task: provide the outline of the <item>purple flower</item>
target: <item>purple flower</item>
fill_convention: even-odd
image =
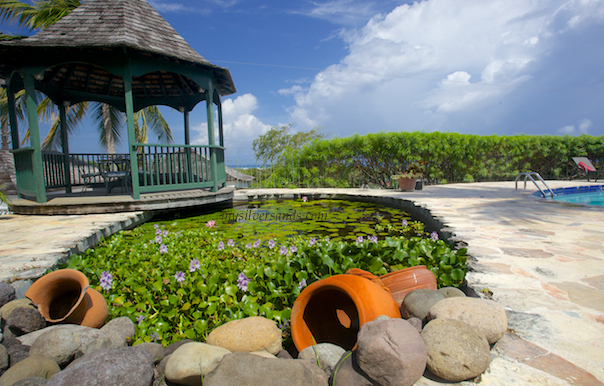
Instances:
[[[258,248],[261,244],[261,240],[257,240],[253,243],[253,247],[255,248]]]
[[[299,282],[298,286],[299,290],[303,290],[301,289],[304,288],[307,284],[306,285],[306,281],[307,280],[303,279]]]
[[[237,282],[237,286],[240,290],[247,291],[249,282],[250,280],[251,279],[247,278],[243,272],[241,272],[238,277]]]
[[[190,264],[189,269],[190,272],[194,272],[198,269],[200,268],[200,264],[199,260],[195,258],[196,259],[191,260]]]
[[[218,244],[218,250],[224,250],[225,246],[224,247],[224,242],[222,241],[221,240]]]
[[[182,283],[185,279],[185,273],[182,271],[177,271],[175,275],[174,276],[176,280],[178,283]]]
[[[163,231],[163,235],[164,237],[168,236],[169,232],[166,230]]]
[[[156,229],[156,235],[161,236],[163,232],[162,232],[161,228],[160,230],[158,226]]]
[[[368,240],[373,243],[377,243],[378,241],[378,240],[377,236],[373,235],[374,236],[370,236],[369,235]]]
[[[111,273],[107,271],[103,271],[101,276],[100,279],[100,286],[104,289],[109,291],[112,287],[112,275]]]
[[[139,327],[145,318],[143,315],[138,315],[140,316],[136,317],[137,322],[138,320],[138,322]]]
[[[160,246],[159,252],[162,253],[167,253],[168,251],[168,249],[166,245],[162,244]]]
[[[160,244],[161,244],[163,240],[162,241],[162,237],[161,235],[157,235],[155,239],[155,243]]]
[[[155,343],[159,338],[160,337],[158,333],[157,332],[153,332],[150,336],[151,340]]]
[[[303,196],[302,199],[303,202],[307,202],[308,201],[308,197],[307,196]]]
[[[274,239],[272,239],[268,241],[268,247],[271,249],[275,247],[275,243]]]
[[[363,243],[364,239],[363,240],[363,236],[358,236],[357,239],[356,243],[358,244]]]
[[[235,245],[234,241],[231,239],[230,238],[227,242],[227,245],[230,247],[234,247]]]
[[[403,219],[405,220],[402,220],[402,227],[407,227],[408,225],[408,224],[407,220]]]
[[[293,244],[290,248],[290,251],[292,254],[297,252],[297,247],[294,245]]]
[[[280,254],[283,255],[287,255],[288,251],[288,250],[285,246],[281,246],[280,250]]]
[[[309,241],[309,246],[311,246],[315,245],[317,241],[315,237],[311,237]]]
[[[157,229],[155,230],[159,229],[159,225],[158,224],[154,224],[154,229]]]
[[[437,241],[439,238],[438,233],[435,231],[433,231],[430,236],[433,241]]]
[[[252,247],[251,243],[248,243],[245,245],[246,249],[250,249]]]

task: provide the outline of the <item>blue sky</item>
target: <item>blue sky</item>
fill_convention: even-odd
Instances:
[[[180,33],[195,50],[212,63],[229,68],[238,92],[223,99],[227,159],[253,159],[252,141],[272,127],[292,123],[295,131],[320,127],[333,138],[382,131],[441,131],[488,135],[495,134],[604,135],[604,0],[428,0],[416,2],[343,0],[286,1],[236,0],[149,0],[150,4]],[[199,144],[207,143],[204,106],[199,105],[191,114],[192,140]],[[70,143],[72,152],[101,151],[89,147],[98,140],[93,130],[82,128]],[[178,143],[183,143],[181,114],[164,107],[164,115],[172,127]],[[3,25],[0,29],[10,31],[12,27]]]

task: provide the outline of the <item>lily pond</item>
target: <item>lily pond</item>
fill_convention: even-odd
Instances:
[[[88,277],[92,286],[103,294],[109,305],[110,318],[129,316],[138,327],[134,343],[159,342],[165,345],[187,338],[203,341],[212,329],[228,321],[249,316],[263,316],[276,321],[288,340],[291,310],[297,297],[306,286],[317,280],[358,267],[379,276],[409,266],[425,265],[435,274],[439,286],[460,286],[467,271],[465,249],[455,250],[439,239],[436,232],[426,233],[422,222],[413,221],[404,211],[368,203],[333,200],[308,200],[304,197],[298,200],[254,202],[215,212],[187,218],[178,218],[146,223],[130,231],[121,231],[67,262],[66,267],[80,270]]]

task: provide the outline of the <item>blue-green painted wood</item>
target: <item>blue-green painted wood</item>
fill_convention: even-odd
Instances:
[[[130,63],[128,59],[126,59],[123,67],[124,71],[123,79],[124,83],[125,101],[129,149],[131,166],[132,186],[132,197],[136,200],[140,198],[139,180],[138,173],[137,149],[134,145],[136,142],[134,124],[134,110],[132,86],[132,77],[130,71]]]
[[[214,121],[213,98],[214,92],[213,83],[210,81],[208,85],[208,89],[206,91],[206,100],[207,120],[208,138],[208,142],[210,146],[215,146]],[[217,164],[216,155],[213,149],[210,152],[210,162],[211,178],[214,183],[212,189],[213,192],[217,192],[218,188]]]
[[[59,109],[60,121],[61,135],[62,149],[64,157],[63,156],[63,161],[65,180],[65,193],[71,193],[71,180],[69,164],[69,150],[67,130],[67,126],[65,106],[63,103],[59,103]]]
[[[24,78],[25,94],[25,101],[28,112],[28,120],[30,136],[30,143],[32,148],[34,149],[31,160],[32,164],[32,171],[35,187],[35,196],[36,202],[41,203],[47,202],[46,191],[45,191],[43,170],[37,112],[37,103],[35,97],[35,90],[33,74],[25,74]]]

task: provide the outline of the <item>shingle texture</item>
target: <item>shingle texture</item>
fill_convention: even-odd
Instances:
[[[13,45],[26,46],[76,47],[109,47],[124,46],[174,57],[201,64],[210,64],[194,50],[188,44],[170,25],[159,13],[144,0],[88,0],[59,21],[29,38],[14,42]]]

